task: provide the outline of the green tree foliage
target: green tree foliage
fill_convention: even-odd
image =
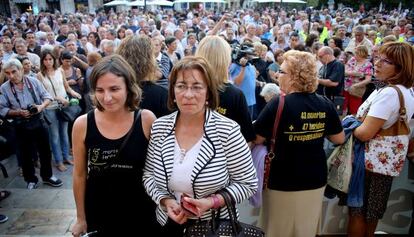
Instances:
[[[308,0],[307,3],[308,6],[317,7],[318,6],[320,1],[318,0]]]
[[[385,9],[389,9],[387,10],[399,8],[398,7],[398,6],[400,2],[399,0],[366,0],[361,1],[349,0],[335,0],[335,4],[341,3],[345,5],[346,6],[351,7],[355,10],[359,9],[360,4],[363,3],[365,7],[365,9],[375,8],[379,8],[379,6],[381,2],[382,1],[384,10]],[[414,0],[401,0],[402,4],[402,9],[414,7],[412,1]],[[320,0],[318,6],[327,6],[328,4],[327,5],[328,0]],[[308,3],[318,1],[316,0],[309,0]]]

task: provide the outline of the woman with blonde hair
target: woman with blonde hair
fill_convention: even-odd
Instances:
[[[345,66],[345,80],[344,95],[345,99],[343,108],[348,110],[348,114],[356,114],[358,108],[362,103],[362,97],[366,89],[366,87],[371,81],[373,70],[373,66],[368,57],[368,48],[364,45],[360,45],[355,48],[355,56],[350,59]]]
[[[167,107],[168,91],[163,87],[156,84],[157,79],[156,76],[157,66],[150,38],[146,36],[129,36],[123,39],[116,52],[116,53],[120,55],[128,62],[135,72],[136,76],[136,82],[141,87],[143,94],[143,98],[140,105],[141,108],[150,110],[155,114],[157,118],[169,114],[170,112]]]
[[[204,57],[215,71],[213,79],[217,80],[219,89],[219,104],[217,111],[223,115],[235,121],[240,125],[242,133],[247,142],[253,141],[255,137],[245,97],[242,91],[229,82],[229,73],[228,68],[232,61],[231,54],[231,49],[228,43],[222,38],[218,36],[207,36],[202,40],[201,40],[196,51],[195,56],[199,56]]]
[[[267,47],[261,43],[259,42],[255,42],[253,43],[254,51],[258,57],[259,57],[263,60],[265,61],[267,60],[266,56],[267,51]]]
[[[324,189],[327,182],[327,168],[326,157],[323,146],[325,136],[335,144],[342,144],[345,138],[341,123],[334,107],[330,100],[315,93],[318,82],[316,66],[316,58],[311,53],[291,50],[284,54],[284,60],[280,68],[279,84],[280,88],[286,95],[281,95],[270,101],[259,115],[254,125],[256,132],[256,145],[272,140],[272,130],[276,117],[277,111],[282,109],[275,144],[273,143],[276,158],[272,160],[267,188],[263,193],[263,200],[259,223],[264,230],[267,236],[281,236],[285,237],[300,236],[316,236],[318,221],[321,214]]]
[[[397,42],[397,37],[396,39],[395,35],[388,35],[384,37],[382,41],[383,45],[384,44],[391,42]]]

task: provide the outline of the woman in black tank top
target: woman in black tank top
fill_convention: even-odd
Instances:
[[[72,61],[73,56],[71,52],[67,51],[63,51],[61,56],[60,59],[61,67],[64,71],[66,79],[68,83],[72,89],[79,93],[81,93],[81,85],[83,85],[83,81],[84,79],[81,72],[79,68],[73,66]]]
[[[144,166],[151,126],[155,118],[154,114],[148,110],[138,110],[141,92],[135,82],[134,73],[128,63],[117,54],[103,59],[96,65],[91,75],[91,83],[96,109],[78,118],[75,122],[73,130],[73,146],[75,166],[73,176],[73,188],[77,210],[77,220],[72,230],[73,236],[79,236],[84,233],[97,231],[97,236],[131,236],[135,235],[145,228],[150,230],[158,237],[157,231],[162,227],[157,223],[155,216],[155,204],[145,192],[142,183],[142,170]],[[138,218],[129,218],[137,215],[142,216]]]

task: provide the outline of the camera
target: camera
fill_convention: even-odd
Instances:
[[[306,14],[311,15],[313,11],[313,7],[307,7],[305,10]]]
[[[38,107],[37,109],[36,105],[32,104],[30,105],[28,105],[27,109],[29,112],[29,113],[33,115],[34,114],[38,113]]]
[[[252,45],[248,44],[233,44],[231,45],[232,51],[232,62],[238,64],[239,64],[240,59],[249,55],[256,56],[256,54]],[[250,61],[249,57],[248,57],[249,63]]]

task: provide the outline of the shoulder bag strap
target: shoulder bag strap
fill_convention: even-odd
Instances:
[[[38,104],[41,104],[41,102],[39,103],[39,101],[37,99],[36,95],[34,91],[34,88],[32,84],[28,78],[26,77],[24,77],[24,79],[27,83],[28,89],[31,94],[32,97],[35,103]]]
[[[113,159],[111,163],[112,163],[116,160],[118,160],[121,152],[123,150],[127,143],[135,127],[135,123],[136,123],[141,114],[141,109],[139,109],[136,116],[135,115],[134,121],[131,128],[128,132],[125,138],[120,146],[116,156],[115,159]]]
[[[400,105],[399,113],[401,117],[404,117],[402,118],[406,119],[406,112],[405,101],[402,93],[399,87],[398,87],[394,85],[389,85],[389,87],[391,87],[395,89],[397,91],[399,99]]]
[[[229,217],[232,227],[234,235],[235,237],[241,231],[239,225],[236,214],[236,210],[234,202],[227,190],[223,189],[217,192],[217,194],[220,194],[223,198],[225,202],[225,206],[226,206],[228,211]],[[215,227],[213,227],[213,230],[215,230]],[[218,209],[221,210],[221,209],[222,208]],[[219,218],[219,217],[220,216],[216,217]]]
[[[274,123],[272,137],[270,141],[271,143],[269,155],[273,155],[273,156],[269,157],[272,159],[274,158],[274,148],[277,136],[277,132],[282,113],[284,108],[285,100],[285,95],[283,94],[281,94],[279,98],[279,100],[277,112]]]
[[[382,129],[377,133],[383,136],[405,135],[410,133],[410,128],[408,124],[408,121],[406,113],[405,101],[402,93],[399,87],[398,87],[394,85],[389,85],[389,87],[393,88],[397,91],[399,99],[400,104],[399,115],[399,119],[392,125],[386,129]]]
[[[54,92],[55,96],[57,96],[57,94],[53,83],[49,76],[46,74],[46,76],[50,83]]]
[[[40,104],[42,103],[38,103],[38,101],[34,91],[33,86],[28,78],[24,77],[23,76],[23,80],[27,87],[35,104]],[[13,84],[10,81],[10,88],[12,93],[20,107],[22,107],[21,103],[19,99]],[[10,105],[11,103],[8,97],[6,96],[5,97],[8,101]],[[24,91],[24,86],[23,89]]]
[[[135,115],[134,121],[131,128],[126,135],[125,138],[121,144],[116,155],[114,159],[112,159],[107,162],[106,163],[103,168],[105,169],[110,167],[115,161],[119,160],[120,155],[122,151],[126,145],[131,135],[133,130],[134,130],[136,121],[137,121],[141,114],[141,109],[139,109],[136,116]]]

